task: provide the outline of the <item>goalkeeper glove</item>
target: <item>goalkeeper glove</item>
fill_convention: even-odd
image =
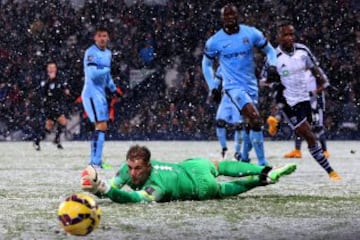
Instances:
[[[98,177],[98,174],[95,168],[91,165],[89,165],[82,171],[81,176],[81,180],[80,182],[82,190],[93,193],[106,193],[110,190],[110,186],[103,180]]]
[[[276,66],[269,66],[267,69],[267,82],[270,83],[276,82],[280,82],[280,76],[276,68]]]
[[[211,94],[212,98],[215,103],[219,104],[221,101],[222,94],[220,89],[216,88],[214,88],[213,90],[212,88]]]

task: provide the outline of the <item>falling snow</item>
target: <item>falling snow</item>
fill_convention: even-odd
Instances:
[[[208,99],[208,89],[201,73],[202,49],[207,38],[216,30],[220,28],[219,11],[225,1],[206,2],[202,1],[126,1],[126,5],[114,0],[104,1],[75,0],[54,2],[41,0],[29,1],[10,1],[2,0],[0,11],[0,102],[0,139],[25,140],[30,139],[35,125],[42,124],[43,120],[34,109],[39,108],[39,97],[35,91],[45,76],[44,70],[46,62],[50,59],[56,60],[72,92],[66,102],[69,118],[77,118],[83,114],[82,106],[73,102],[80,94],[83,81],[82,59],[85,50],[92,42],[92,34],[96,26],[100,24],[107,26],[111,31],[110,49],[114,52],[112,73],[116,83],[124,89],[126,95],[116,106],[116,121],[110,125],[110,137],[116,139],[215,139],[215,133],[213,129],[215,109],[214,103]],[[254,25],[263,31],[272,43],[276,46],[276,25],[285,19],[292,21],[297,29],[298,40],[310,47],[328,76],[332,87],[328,89],[326,118],[325,123],[330,139],[358,139],[360,94],[359,53],[360,31],[358,27],[360,19],[358,1],[252,1],[239,5],[243,23]],[[261,92],[260,110],[264,119],[270,114],[269,97]],[[156,71],[145,78],[134,78],[131,72],[144,70]],[[85,119],[81,124],[81,131],[74,137],[85,140],[88,135]],[[148,53],[153,55],[147,61],[139,54],[140,50],[148,47],[152,48]],[[170,104],[175,104],[175,113],[170,110]],[[133,88],[132,81],[141,82]],[[173,75],[165,74],[172,71]]]
[[[291,175],[281,178],[278,183],[264,187],[260,187],[238,196],[220,200],[198,201],[181,201],[166,203],[142,204],[116,204],[107,199],[95,198],[103,213],[99,229],[90,234],[86,239],[252,239],[343,239],[347,240],[358,239],[360,235],[359,204],[360,178],[358,172],[360,168],[359,156],[360,152],[358,141],[330,141],[328,145],[331,156],[329,161],[344,179],[339,182],[331,182],[326,173],[311,157],[304,147],[302,159],[293,160],[299,168]],[[57,217],[57,209],[66,196],[81,191],[79,183],[81,170],[87,165],[88,142],[64,142],[65,150],[59,150],[50,142],[45,142],[41,152],[36,152],[28,142],[7,142],[0,145],[1,156],[0,179],[0,200],[1,210],[0,235],[2,239],[64,239],[70,237],[62,230]],[[141,145],[145,144],[151,149],[153,158],[164,161],[177,162],[192,156],[201,156],[215,159],[221,155],[217,142],[201,141],[185,141],[171,142],[154,141],[150,142],[136,142]],[[106,143],[104,154],[106,161],[116,167],[112,170],[100,171],[101,177],[107,179],[113,176],[126,157],[126,151],[134,142],[115,141]],[[271,164],[278,166],[290,162],[280,156],[293,147],[292,141],[265,142],[265,150]],[[254,160],[255,156],[252,152],[250,157]]]

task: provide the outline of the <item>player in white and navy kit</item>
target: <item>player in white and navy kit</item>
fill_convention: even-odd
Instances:
[[[202,71],[211,92],[214,93],[218,91],[212,66],[215,60],[218,60],[221,68],[223,80],[222,86],[224,92],[230,99],[233,104],[244,117],[249,119],[250,127],[250,137],[252,145],[255,151],[260,165],[267,165],[268,163],[264,154],[264,142],[262,128],[262,119],[258,111],[256,106],[258,102],[258,84],[255,74],[254,51],[254,46],[263,51],[266,55],[270,66],[268,72],[270,78],[277,76],[276,67],[276,54],[275,50],[260,31],[254,27],[242,24],[239,24],[239,14],[237,8],[232,4],[227,4],[221,10],[221,19],[224,27],[207,40],[202,61]]]
[[[109,113],[108,104],[106,98],[106,93],[107,89],[112,94],[120,94],[114,83],[110,72],[111,70],[111,63],[112,55],[111,51],[106,47],[109,40],[109,33],[107,29],[103,28],[98,28],[95,33],[94,37],[95,43],[86,50],[84,58],[84,64],[85,80],[81,95],[84,108],[91,122],[95,124],[95,132],[94,132],[91,144],[91,155],[89,164],[100,167],[105,168],[109,167],[109,165],[102,163],[102,156],[103,146],[105,139],[105,133],[107,129],[107,122],[109,119]]]
[[[306,76],[308,86],[308,90],[310,97],[310,102],[312,113],[312,120],[311,125],[314,132],[321,145],[323,152],[327,159],[330,155],[327,149],[325,130],[323,123],[324,118],[325,106],[325,92],[317,93],[316,78],[312,75],[311,71],[307,71],[305,76]],[[301,144],[304,139],[295,134],[295,149],[289,152],[284,155],[285,158],[302,158],[301,148]],[[321,68],[319,68],[323,76],[326,81],[323,85],[324,89],[329,86],[329,82],[327,77]]]
[[[279,104],[282,106],[283,115],[287,122],[295,131],[299,136],[304,138],[307,142],[309,151],[313,157],[319,164],[323,168],[325,169],[331,179],[336,181],[341,179],[337,172],[334,171],[328,160],[324,155],[310,124],[312,121],[312,114],[310,102],[310,97],[308,89],[308,81],[306,77],[306,73],[309,69],[317,81],[317,89],[313,92],[318,93],[323,92],[326,81],[318,68],[316,59],[310,51],[305,45],[294,42],[295,38],[295,28],[290,24],[286,23],[279,27],[278,36],[279,45],[277,48],[277,70],[280,75],[281,84],[285,87],[282,93],[285,101]]]

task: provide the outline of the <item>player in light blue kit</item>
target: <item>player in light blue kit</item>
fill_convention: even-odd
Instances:
[[[227,152],[228,151],[227,144],[227,129],[232,126],[234,130],[234,146],[235,150],[234,157],[237,160],[241,160],[242,156],[241,149],[241,144],[243,140],[245,145],[252,143],[247,142],[248,139],[243,139],[245,132],[243,125],[243,119],[240,113],[232,102],[230,98],[226,94],[222,95],[220,91],[219,96],[214,98],[214,100],[220,101],[217,111],[216,116],[216,134],[222,150],[221,154],[223,159],[228,159]],[[218,67],[215,76],[217,83],[217,88],[220,88],[221,82],[222,82],[221,69],[222,68]]]
[[[266,54],[268,63],[270,67],[267,69],[269,78],[279,78],[276,68],[276,51],[259,30],[254,27],[248,26],[243,24],[239,24],[239,14],[237,8],[232,4],[227,4],[221,10],[221,19],[223,24],[223,28],[214,34],[211,38],[207,40],[202,63],[202,67],[203,73],[212,95],[218,91],[214,77],[213,66],[214,60],[217,59],[221,67],[223,82],[223,91],[229,97],[231,101],[241,114],[249,120],[250,130],[249,136],[253,147],[255,151],[260,165],[267,165],[268,163],[264,154],[264,142],[262,129],[263,121],[256,107],[258,100],[258,83],[255,74],[254,52],[253,47],[257,47]]]
[[[106,93],[107,89],[111,94],[116,95],[120,94],[119,89],[117,89],[111,75],[111,65],[112,53],[107,47],[109,39],[109,33],[107,29],[103,28],[98,28],[95,33],[94,39],[95,43],[86,50],[84,58],[84,64],[85,80],[81,96],[82,96],[82,102],[85,110],[91,122],[95,124],[95,131],[92,138],[91,147],[91,155],[89,164],[106,169],[112,167],[102,162],[102,156],[103,146],[105,139],[105,133],[107,130],[107,121],[109,120],[108,105],[106,98]]]

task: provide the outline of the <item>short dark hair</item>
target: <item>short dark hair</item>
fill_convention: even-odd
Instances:
[[[51,65],[49,64],[53,64],[57,66],[57,64],[55,60],[49,60],[46,62],[46,66]]]
[[[294,27],[294,26],[291,21],[285,20],[280,22],[279,23],[277,29],[277,34],[278,36],[281,35],[284,28],[290,26]]]
[[[96,27],[95,33],[100,32],[107,32],[109,35],[109,29],[103,26],[100,26]]]
[[[293,24],[291,20],[287,18],[282,18],[277,24],[277,28],[279,29],[283,27],[291,25],[293,26]]]
[[[221,18],[223,18],[225,10],[232,9],[230,10],[237,12],[235,13],[239,14],[238,9],[233,3],[228,3],[222,7],[220,11]]]
[[[133,159],[141,159],[145,162],[149,162],[151,157],[151,153],[149,149],[145,146],[133,145],[135,146],[131,146],[127,153],[126,158],[127,162],[129,159],[130,161]]]

